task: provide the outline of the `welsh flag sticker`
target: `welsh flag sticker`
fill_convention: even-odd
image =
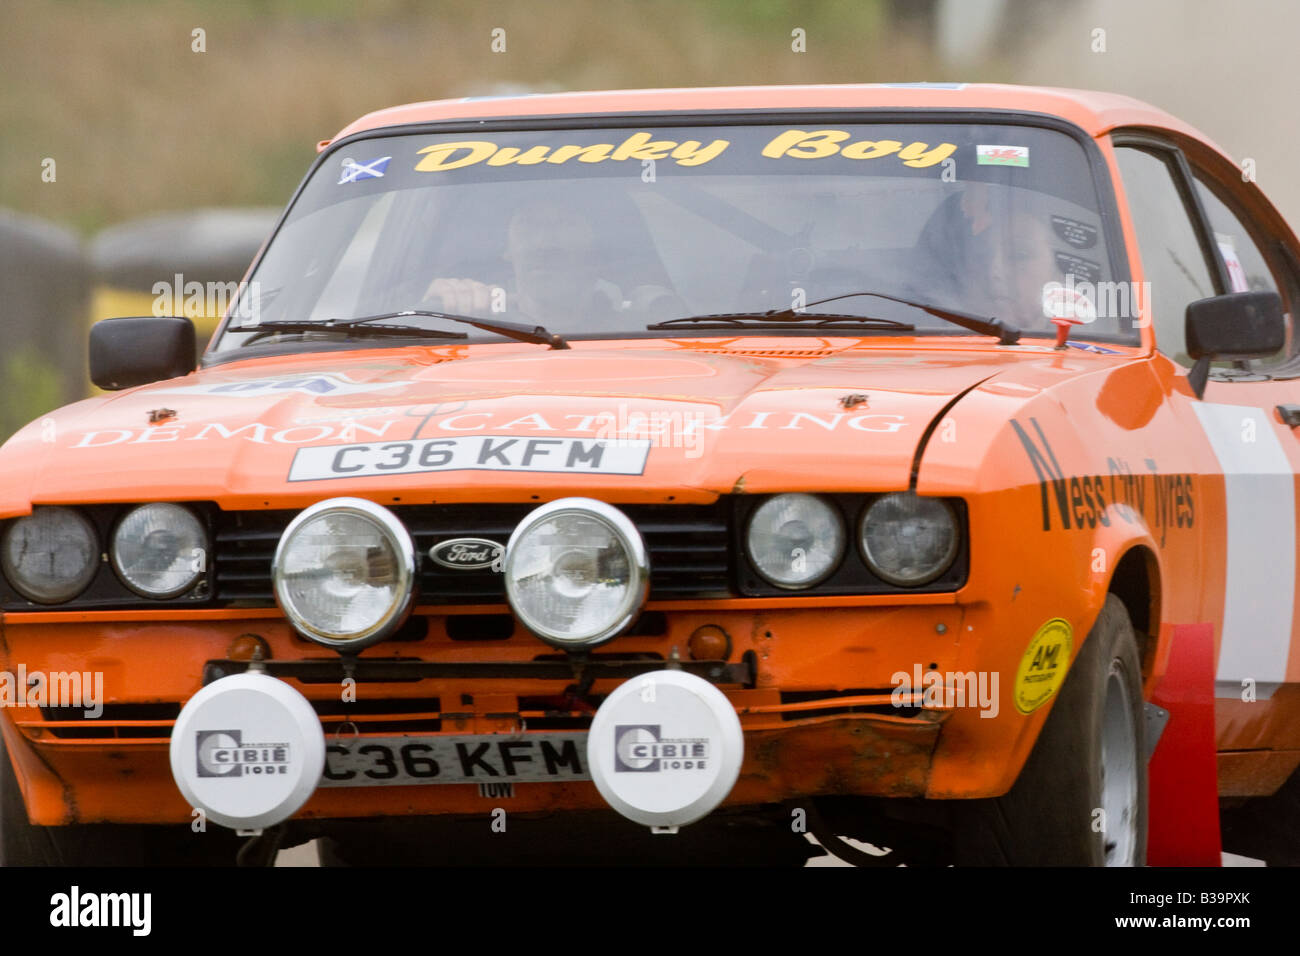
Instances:
[[[977,145],[977,164],[982,165],[995,165],[1029,167],[1029,147],[1004,145]]]

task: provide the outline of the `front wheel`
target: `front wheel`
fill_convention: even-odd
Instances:
[[[1144,866],[1146,857],[1147,819],[1147,774],[1140,664],[1137,640],[1125,607],[1116,596],[1110,594],[1071,669],[1034,748],[1014,786],[1004,797],[952,803],[954,850],[957,862],[966,865],[1029,865]]]

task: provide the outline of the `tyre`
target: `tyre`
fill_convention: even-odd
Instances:
[[[1111,593],[1065,681],[1032,752],[1012,789],[1004,797],[952,803],[954,857],[959,865],[1145,866],[1147,827],[1147,772],[1140,662],[1137,639],[1124,605]]]
[[[242,842],[232,831],[213,825],[204,832],[196,833],[187,825],[143,825],[99,824],[46,827],[31,824],[11,762],[5,748],[0,744],[0,866],[149,866],[234,865],[237,851]]]

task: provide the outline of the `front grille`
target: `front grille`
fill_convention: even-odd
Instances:
[[[639,529],[650,555],[651,573],[650,598],[661,600],[731,596],[728,512],[725,500],[712,505],[634,505],[618,506]],[[462,537],[484,538],[505,544],[517,524],[536,506],[527,504],[399,506],[392,509],[412,535],[418,554],[420,604],[501,604],[506,600],[501,575],[488,569],[479,571],[446,569],[428,558],[429,548],[440,541]],[[282,531],[298,512],[288,511],[221,512],[216,519],[215,595],[218,602],[236,602],[247,607],[274,604],[270,573],[272,556]]]

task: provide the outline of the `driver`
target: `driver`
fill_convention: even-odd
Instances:
[[[506,313],[539,323],[574,320],[584,324],[602,325],[619,312],[629,309],[644,311],[660,307],[663,298],[675,299],[671,291],[659,286],[642,286],[635,288],[630,301],[625,302],[620,287],[600,277],[598,266],[601,257],[592,220],[575,205],[550,199],[539,199],[524,205],[509,220],[504,257],[513,270],[514,291],[506,297]],[[438,311],[487,317],[500,302],[494,302],[494,287],[470,278],[435,278],[426,289],[423,303]]]

